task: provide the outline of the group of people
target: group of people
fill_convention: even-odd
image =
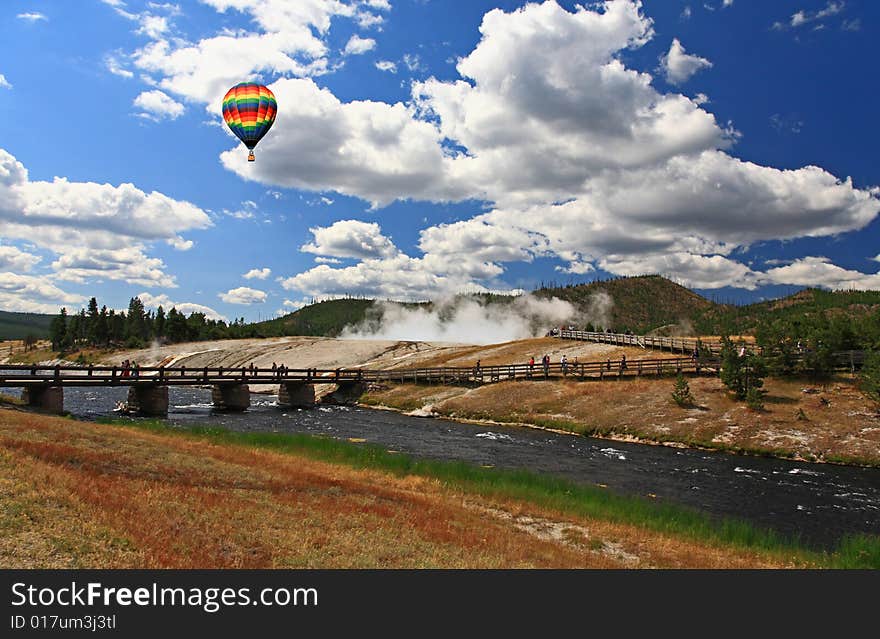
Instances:
[[[129,378],[130,376],[137,379],[139,372],[139,367],[136,361],[125,359],[121,365],[121,378]]]

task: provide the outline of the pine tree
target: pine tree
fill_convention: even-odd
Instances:
[[[681,373],[678,373],[672,394],[672,397],[678,406],[683,407],[691,407],[695,404],[695,400],[690,390],[688,381],[686,379]]]
[[[65,346],[67,338],[68,323],[67,322],[67,312],[66,308],[62,307],[59,314],[51,321],[50,328],[50,338],[53,351],[61,351]]]
[[[866,354],[866,358],[860,373],[859,384],[862,391],[871,399],[880,406],[880,352],[876,351],[871,351]]]

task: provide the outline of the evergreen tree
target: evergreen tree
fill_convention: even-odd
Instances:
[[[166,323],[166,319],[165,312],[161,304],[157,309],[154,321],[154,328],[153,332],[155,337],[160,340],[165,337]]]
[[[761,357],[744,348],[744,344],[736,345],[726,336],[722,336],[721,369],[720,376],[721,380],[729,389],[733,391],[739,400],[747,400],[750,389],[756,389],[760,392],[766,372],[766,366]]]
[[[98,332],[99,312],[96,297],[91,297],[88,304],[86,329],[85,334],[87,341],[90,345],[95,345],[99,342],[97,334]]]
[[[871,351],[865,354],[867,355],[860,373],[859,385],[862,391],[871,399],[880,406],[880,351]]]
[[[53,319],[50,324],[50,338],[53,351],[60,351],[64,349],[66,343],[68,326],[67,317],[67,312],[66,308],[62,307],[58,316]]]
[[[687,379],[680,373],[678,373],[672,393],[672,397],[678,406],[683,407],[692,407],[695,403],[695,399],[691,393]]]
[[[110,337],[110,325],[108,319],[108,311],[106,305],[102,307],[102,308],[97,318],[94,331],[94,344],[98,346],[105,346],[108,344]]]
[[[135,346],[141,346],[148,338],[148,329],[146,321],[143,302],[138,297],[132,297],[130,301],[126,317],[125,330],[125,337],[126,343]]]

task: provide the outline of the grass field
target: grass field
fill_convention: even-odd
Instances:
[[[425,567],[757,568],[880,566],[880,546],[876,539],[853,540],[835,555],[813,553],[743,524],[716,525],[700,515],[638,499],[617,498],[599,488],[589,489],[526,473],[419,461],[375,447],[312,437],[211,431],[182,432],[157,423],[99,424],[0,409],[0,567],[209,567],[213,568],[302,567],[314,568]]]

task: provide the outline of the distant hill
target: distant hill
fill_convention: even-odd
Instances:
[[[722,305],[713,305],[693,320],[698,331],[705,334],[717,334],[723,330],[731,334],[743,334],[753,332],[760,320],[798,320],[819,315],[831,316],[844,314],[854,318],[863,318],[873,313],[880,313],[880,291],[830,291],[818,289],[806,289],[786,297],[742,306]]]
[[[752,334],[761,319],[804,317],[813,314],[847,314],[858,318],[880,311],[880,291],[830,291],[807,289],[787,297],[743,306],[716,303],[662,276],[648,276],[626,277],[575,285],[541,288],[532,293],[539,298],[557,298],[570,302],[577,310],[577,316],[571,319],[581,328],[592,322],[598,329],[602,326],[621,332],[630,331],[641,334],[656,331],[666,334]],[[366,299],[339,299],[312,304],[282,317],[252,325],[257,335],[268,336],[294,335],[317,336],[338,336],[346,326],[362,324],[367,318],[378,322],[381,318],[381,307]],[[485,304],[511,304],[511,296],[483,294],[470,296]],[[432,303],[412,304],[405,305],[431,307]]]
[[[261,322],[254,325],[258,334],[266,336],[280,336],[289,335],[334,337],[340,334],[345,326],[362,322],[366,316],[367,310],[373,306],[373,300],[363,299],[337,299],[309,305],[281,317]]]
[[[692,323],[717,305],[692,291],[661,276],[626,277],[562,287],[546,287],[535,291],[535,296],[547,298],[555,297],[573,303],[583,315],[579,318],[580,324],[593,323],[620,332],[631,331],[635,333],[643,333],[668,325],[683,324],[682,328],[687,330]]]
[[[22,339],[29,335],[32,335],[39,338],[44,338],[48,337],[49,331],[49,326],[53,317],[52,315],[29,313],[21,313],[0,311],[0,340],[17,339]]]

